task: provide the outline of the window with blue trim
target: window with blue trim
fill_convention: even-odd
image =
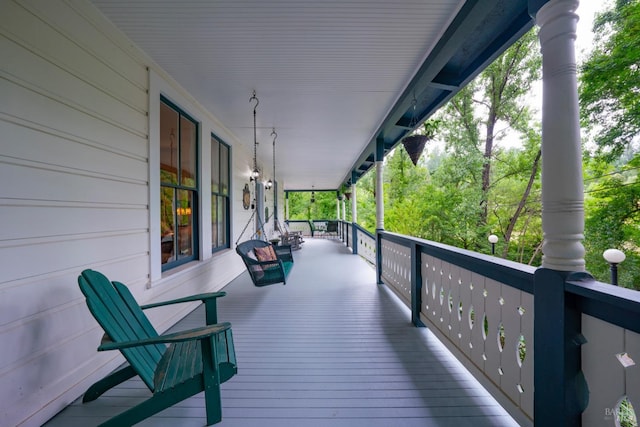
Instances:
[[[161,230],[161,241],[162,271],[166,270],[198,258],[197,232],[198,228],[197,202],[198,198],[198,166],[197,162],[198,132],[198,123],[179,108],[161,96],[160,111],[160,132]]]
[[[223,249],[229,248],[230,212],[229,193],[230,171],[230,147],[215,136],[215,135],[211,135],[211,184],[212,192],[211,196],[212,228],[212,239],[211,243],[213,252]]]

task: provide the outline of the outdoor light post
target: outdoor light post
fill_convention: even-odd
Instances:
[[[494,234],[492,234],[488,236],[488,240],[491,244],[491,254],[494,255],[495,255],[495,244],[498,242],[499,238]]]
[[[603,252],[603,258],[610,264],[611,284],[617,287],[618,283],[618,279],[617,268],[618,264],[622,263],[626,258],[625,254],[621,251],[617,249],[608,249]]]

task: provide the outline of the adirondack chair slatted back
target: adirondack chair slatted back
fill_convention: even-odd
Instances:
[[[136,302],[126,286],[120,283],[112,283],[101,273],[91,270],[85,270],[78,279],[79,285],[86,298],[88,307],[105,332],[112,341],[117,342],[132,341],[159,336]],[[154,372],[163,354],[166,350],[166,346],[159,344],[122,349],[122,353],[150,390],[154,391]]]

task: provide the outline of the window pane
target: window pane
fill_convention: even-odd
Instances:
[[[165,183],[177,184],[178,152],[179,142],[178,137],[179,121],[179,114],[164,103],[160,103],[160,149],[161,181]]]
[[[216,248],[218,245],[218,236],[219,220],[217,204],[217,196],[212,195],[211,200],[212,224],[212,248]]]
[[[212,193],[219,193],[220,175],[220,145],[217,139],[211,137],[211,173]]]
[[[164,264],[175,260],[175,245],[174,241],[175,219],[175,189],[168,187],[161,187],[161,263]]]
[[[219,193],[223,195],[229,195],[229,148],[224,144],[220,144],[220,189]]]
[[[183,116],[180,119],[181,126],[180,131],[181,137],[180,141],[181,145],[180,155],[181,173],[181,180],[180,184],[187,187],[195,188],[197,184],[196,179],[196,151],[197,127],[195,123]]]
[[[211,203],[212,203],[212,249],[228,247],[228,200],[226,197],[213,195]]]
[[[178,230],[177,231],[178,239],[177,241],[178,253],[177,260],[190,257],[194,254],[194,224],[193,217],[194,213],[193,192],[185,190],[177,190],[177,202],[176,213]]]
[[[218,219],[219,226],[218,233],[218,247],[228,247],[228,231],[227,233],[228,220],[227,197],[219,197],[218,202]]]

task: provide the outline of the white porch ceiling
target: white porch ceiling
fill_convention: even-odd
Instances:
[[[339,187],[425,59],[449,25],[464,2],[460,0],[201,0],[91,0],[109,19],[235,134],[249,152],[253,152],[253,105],[248,101],[255,89],[260,102],[257,109],[258,163],[268,179],[272,174],[272,127],[277,131],[277,172],[286,189],[334,189]]]

